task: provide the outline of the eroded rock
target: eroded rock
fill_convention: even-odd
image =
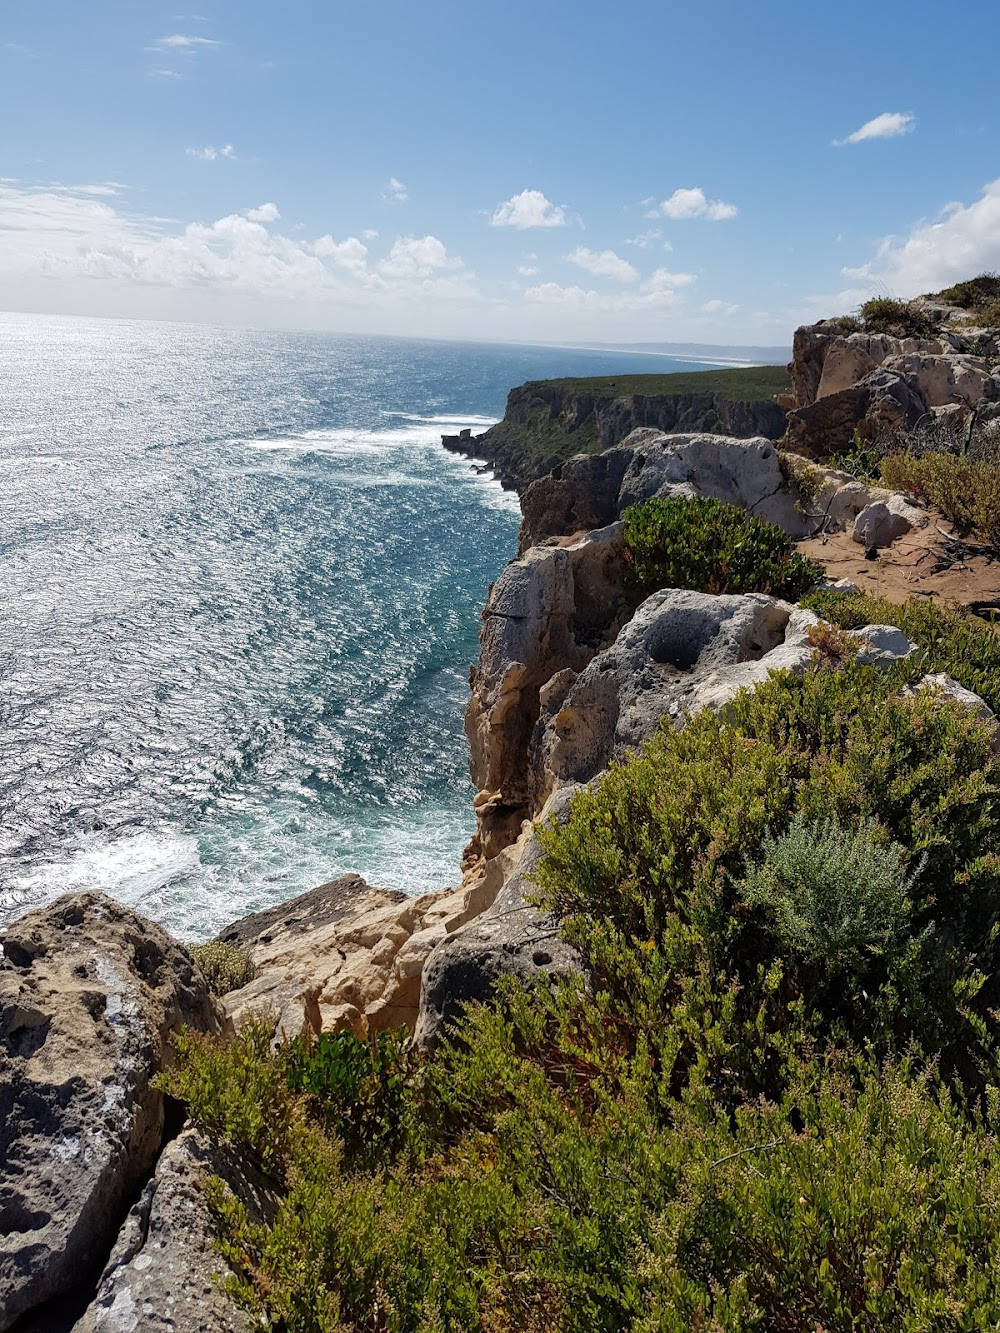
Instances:
[[[126,1208],[161,1147],[164,1113],[162,1095],[151,1086],[153,1077],[168,1057],[170,1035],[183,1025],[213,1034],[221,1030],[222,1018],[200,972],[186,950],[159,927],[97,892],[70,895],[13,923],[2,940],[4,956],[0,968],[0,1327],[9,1329],[22,1313],[72,1288],[105,1260]]]
[[[445,935],[485,906],[489,888],[482,885],[413,897],[397,891],[373,887],[358,875],[347,875],[266,911],[243,918],[221,932],[219,939],[246,949],[254,963],[258,974],[245,986],[223,997],[223,1005],[237,1027],[253,1014],[269,1014],[278,1032],[291,1038],[305,1032],[351,1030],[361,1039],[371,1032],[399,1026],[415,1027],[423,960]]]
[[[149,1182],[125,1222],[90,1306],[73,1327],[73,1333],[216,1333],[247,1333],[255,1326],[249,1314],[234,1304],[220,1284],[230,1270],[214,1245],[215,1228],[203,1189],[206,1179],[213,1176],[220,1178],[247,1209],[253,1221],[262,1221],[275,1207],[272,1194],[250,1165],[194,1129],[187,1129],[166,1147]]]

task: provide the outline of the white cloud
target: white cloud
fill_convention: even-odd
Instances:
[[[401,181],[394,177],[390,177],[388,183],[387,189],[383,194],[383,199],[388,202],[397,203],[407,202],[409,197],[407,186]]]
[[[166,80],[183,80],[184,76],[175,70],[166,68],[154,68],[147,71],[148,77],[156,78]]]
[[[709,200],[700,187],[678,188],[669,198],[662,201],[648,216],[656,216],[661,215],[674,220],[706,219],[712,221],[720,221],[735,218],[739,212],[736,206],[719,200]]]
[[[158,49],[189,52],[199,49],[218,47],[221,43],[217,40],[182,34],[175,34],[155,39],[154,47]]]
[[[529,264],[524,264],[517,267],[517,273],[522,277],[528,279],[537,276],[540,271],[537,265]]]
[[[986,270],[1000,269],[1000,181],[999,177],[985,186],[979,199],[968,205],[955,202],[946,205],[936,221],[920,220],[905,237],[892,236],[883,240],[873,261],[857,268],[845,268],[841,273],[850,280],[877,283],[902,296],[912,296],[941,288]]]
[[[685,273],[673,273],[661,267],[635,289],[613,293],[602,293],[575,285],[566,287],[554,282],[547,282],[525,290],[525,299],[536,304],[562,307],[569,311],[611,315],[632,314],[658,310],[668,312],[678,309],[681,303],[681,289],[695,283],[696,275]]]
[[[645,249],[662,239],[662,230],[658,227],[648,229],[644,232],[626,240],[625,244],[641,249]],[[663,249],[668,251],[672,249],[669,242],[663,241]]]
[[[511,227],[522,230],[537,228],[552,228],[566,225],[565,208],[551,203],[541,191],[525,189],[500,205],[490,218],[490,225],[498,227]]]
[[[700,308],[702,313],[713,315],[720,314],[726,317],[731,317],[737,313],[740,309],[740,305],[733,303],[728,303],[719,299],[713,299],[704,303]]]
[[[844,138],[832,141],[835,146],[843,146],[875,139],[883,139],[901,136],[914,130],[916,123],[915,117],[910,113],[885,112],[868,121],[855,131]]]
[[[624,282],[633,282],[639,277],[638,271],[627,261],[622,259],[612,250],[595,251],[583,246],[576,248],[566,256],[567,260],[595,276],[607,277]]]
[[[356,236],[337,243],[331,235],[327,234],[317,239],[313,246],[313,252],[322,259],[331,261],[337,267],[358,273],[362,272],[367,265],[368,249]]]
[[[463,268],[462,260],[448,256],[445,246],[438,238],[428,235],[421,238],[406,237],[396,239],[387,258],[378,265],[378,272],[384,276],[414,279],[426,279],[439,270]]]
[[[246,210],[245,217],[253,223],[263,223],[275,221],[280,218],[280,213],[276,205],[271,202],[265,202],[259,206]]]
[[[232,144],[226,144],[221,147],[207,146],[201,149],[186,148],[186,155],[195,159],[208,162],[220,159],[234,159],[236,155],[235,150]]]
[[[378,230],[368,228],[370,229],[364,229],[361,234],[363,240],[370,241],[378,238],[379,234]]]
[[[0,279],[7,289],[14,278],[23,290],[42,291],[38,283],[58,281],[58,290],[80,291],[82,282],[92,294],[89,306],[101,306],[97,289],[119,293],[152,288],[186,294],[189,298],[226,292],[263,301],[347,305],[385,312],[416,302],[415,309],[426,308],[427,298],[445,301],[479,299],[475,278],[436,236],[398,237],[384,258],[373,263],[367,246],[357,236],[339,240],[327,234],[313,241],[261,225],[279,220],[278,209],[271,203],[206,224],[194,222],[181,226],[167,219],[132,215],[79,188],[0,185]]]

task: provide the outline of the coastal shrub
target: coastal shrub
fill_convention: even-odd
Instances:
[[[721,717],[703,711],[680,732],[664,730],[640,754],[608,770],[597,789],[575,797],[567,822],[541,832],[546,855],[536,873],[542,903],[559,917],[621,1022],[666,1035],[656,1061],[673,1095],[693,1077],[718,1089],[728,1082],[738,1098],[754,1087],[777,1094],[780,1083],[779,1047],[786,1037],[796,1044],[817,1033],[870,1042],[884,1051],[915,1037],[971,1079],[989,1018],[990,990],[981,988],[996,959],[994,920],[1000,860],[999,774],[989,730],[963,710],[928,693],[903,698],[890,674],[852,664],[839,671],[813,670],[801,680],[781,676],[737,697]],[[776,932],[758,921],[738,889],[748,865],[764,861],[769,834],[780,838],[798,815],[810,822],[835,819],[844,827],[864,820],[872,835],[906,849],[909,876],[924,868],[899,950],[871,954],[858,987],[832,986]]]
[[[897,337],[932,338],[937,335],[938,327],[935,321],[926,313],[911,303],[889,297],[874,297],[862,303],[859,309],[859,316],[863,324],[865,332],[886,334]]]
[[[993,272],[984,272],[971,279],[955,284],[936,293],[937,299],[953,304],[963,309],[975,311],[1000,300],[1000,274]]]
[[[955,524],[961,534],[974,536],[995,548],[1000,545],[1000,459],[958,457],[944,453],[931,453],[918,457],[903,453],[894,453],[884,460],[881,467],[883,481],[887,486],[933,505]]]
[[[900,845],[887,841],[876,823],[863,819],[849,829],[842,828],[836,817],[812,821],[798,813],[781,836],[765,835],[760,862],[749,862],[747,872],[738,886],[741,897],[765,917],[780,954],[798,957],[844,984],[862,975],[875,955],[891,959],[907,938],[913,905],[911,893],[922,866],[910,870],[910,854]]]
[[[202,970],[209,988],[214,994],[221,996],[247,985],[256,975],[256,969],[248,953],[243,949],[233,944],[220,941],[211,941],[190,947],[190,953]]]
[[[415,1112],[415,1060],[410,1042],[402,1032],[388,1031],[373,1035],[367,1042],[358,1041],[349,1031],[297,1037],[288,1049],[287,1079],[290,1089],[307,1095],[307,1106],[338,1136],[348,1161],[376,1161],[395,1154],[408,1142]]]
[[[745,510],[710,498],[697,496],[647,500],[626,510],[623,521],[626,556],[632,568],[637,591],[642,597],[663,586],[718,594],[760,592],[794,601],[823,576],[823,567],[797,553],[789,536],[779,526],[750,516]]]
[[[864,439],[857,428],[855,428],[850,446],[845,450],[831,458],[831,465],[862,482],[871,482],[878,479],[882,460],[885,451],[883,446],[878,440]]]
[[[962,606],[938,605],[927,599],[915,599],[899,604],[860,593],[845,594],[817,592],[808,595],[803,602],[828,622],[844,630],[860,629],[869,624],[889,624],[897,626],[919,650],[894,670],[895,677],[913,683],[926,674],[945,673],[984,699],[994,712],[1000,714],[1000,627],[989,623]]]

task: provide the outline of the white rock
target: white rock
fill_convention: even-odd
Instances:
[[[886,625],[870,625],[860,629],[848,632],[849,636],[859,641],[862,647],[856,659],[859,665],[887,665],[906,658],[915,651],[915,647],[898,628]]]

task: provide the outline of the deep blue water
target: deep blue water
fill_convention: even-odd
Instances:
[[[238,331],[184,325],[0,315],[0,920],[70,889],[100,887],[187,936],[206,936],[237,915],[280,901],[348,869],[411,893],[456,882],[458,858],[473,826],[462,720],[486,587],[514,552],[519,514],[515,497],[438,446],[441,431],[484,427],[501,415],[508,389],[528,378],[687,368],[670,358],[543,348]]]

